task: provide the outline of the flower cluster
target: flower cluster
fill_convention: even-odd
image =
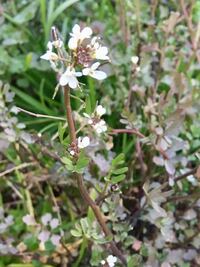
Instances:
[[[68,86],[73,89],[79,88],[79,82],[77,77],[84,76],[89,76],[98,80],[102,80],[107,77],[106,73],[100,70],[99,71],[100,63],[96,60],[109,60],[108,51],[107,47],[101,45],[98,37],[92,37],[92,30],[89,26],[82,29],[76,24],[72,30],[71,37],[68,43],[69,52],[70,56],[66,57],[65,58],[66,52],[64,52],[63,42],[59,39],[52,42],[48,42],[47,46],[47,50],[45,54],[40,57],[43,59],[49,61],[52,67],[55,71],[58,71],[60,76],[59,83],[62,86]],[[56,52],[53,51],[54,47],[58,51]],[[62,68],[59,68],[59,63],[61,63]]]
[[[77,143],[74,144],[74,143],[71,144],[68,150],[69,150],[69,153],[73,156],[79,155],[78,154],[80,149],[82,149],[88,147],[90,143],[90,140],[88,136],[84,136],[86,137],[78,137]]]
[[[101,134],[107,131],[107,127],[106,122],[102,119],[101,118],[106,112],[106,110],[103,106],[99,105],[98,105],[95,110],[92,114],[93,115],[89,115],[86,113],[84,113],[84,115],[87,119],[87,123],[93,127],[97,134]]]
[[[116,262],[117,262],[117,257],[113,256],[114,255],[109,255],[106,259],[106,261],[104,260],[101,261],[101,264],[104,266],[108,266],[104,264],[108,263],[106,264],[108,264],[109,267],[114,267]]]

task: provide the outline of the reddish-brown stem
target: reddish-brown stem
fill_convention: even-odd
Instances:
[[[196,57],[199,64],[200,62],[200,57],[197,50],[197,45],[195,41],[193,25],[189,14],[185,5],[185,1],[184,0],[180,0],[180,5],[184,16],[187,23],[188,29],[189,30],[191,43],[194,54]]]
[[[71,142],[75,143],[76,141],[76,134],[75,127],[72,115],[71,105],[70,98],[70,91],[68,87],[64,87],[64,99],[66,111],[66,115],[68,124],[68,126],[70,137]]]
[[[141,138],[145,138],[145,136],[137,130],[135,129],[112,129],[111,134],[116,134],[123,133],[134,134]]]
[[[99,207],[91,198],[88,193],[87,190],[84,185],[82,175],[78,173],[74,173],[74,174],[76,178],[78,187],[82,197],[85,202],[90,206],[93,211],[96,218],[104,233],[106,237],[112,237],[112,234],[110,230],[107,226]],[[76,142],[76,134],[74,122],[72,115],[71,105],[70,98],[70,89],[66,86],[62,89],[64,89],[64,98],[66,110],[66,116],[67,118],[70,137],[71,142]],[[117,247],[114,241],[110,241],[110,247],[114,255],[115,255],[120,259],[124,266],[126,266],[126,260],[119,249]]]

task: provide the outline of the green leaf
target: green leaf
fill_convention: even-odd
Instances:
[[[13,18],[13,19],[16,24],[23,24],[31,20],[35,17],[35,15],[38,5],[38,1],[33,1],[27,6]]]
[[[118,183],[124,180],[126,176],[127,175],[123,174],[118,176],[112,177],[112,179],[111,180],[113,184]]]
[[[65,164],[67,169],[70,171],[74,171],[76,166],[72,164],[74,163],[69,159],[70,158],[64,157],[61,159],[64,164]]]
[[[53,252],[55,249],[56,248],[55,245],[54,246],[50,240],[49,240],[45,242],[45,250],[49,252]]]
[[[74,229],[70,231],[71,235],[75,237],[82,237],[82,232]]]
[[[30,94],[22,92],[21,90],[17,88],[12,86],[11,88],[13,92],[14,91],[18,97],[20,97],[23,101],[29,105],[32,110],[34,106],[35,111],[36,109],[38,113],[39,112],[44,112],[46,114],[50,115],[54,115],[54,114],[51,109],[47,108],[47,107],[42,105],[39,101],[37,101],[34,97],[30,96]]]
[[[124,154],[122,153],[120,154],[115,158],[112,160],[112,166],[118,165],[119,164],[123,164],[124,162]]]
[[[87,234],[88,233],[89,225],[87,218],[82,218],[80,221],[82,229],[84,234]]]
[[[85,154],[81,152],[79,156],[78,160],[76,164],[76,172],[81,173],[83,172],[84,168],[88,166],[89,162],[90,159],[84,155]]]
[[[32,236],[32,237],[25,239],[24,242],[28,249],[32,251],[37,249],[38,247],[38,239],[36,237]]]
[[[141,256],[139,255],[134,255],[128,258],[128,262],[127,267],[140,267],[141,265]]]
[[[198,23],[200,20],[200,1],[195,1],[195,3],[192,10],[192,20],[196,23]]]
[[[129,167],[125,167],[112,171],[112,173],[117,175],[122,174],[126,172],[127,172],[128,168]]]

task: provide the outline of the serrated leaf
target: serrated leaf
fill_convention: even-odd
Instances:
[[[126,176],[125,174],[121,174],[123,175],[119,175],[114,177],[113,176],[111,180],[113,184],[118,183],[124,180]]]

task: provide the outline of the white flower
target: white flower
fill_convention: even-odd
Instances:
[[[52,45],[56,48],[61,48],[63,45],[63,41],[60,39],[57,40],[52,42]]]
[[[139,57],[137,56],[132,56],[131,59],[132,63],[136,65],[138,63],[139,59]]]
[[[100,117],[106,113],[106,109],[101,105],[98,105],[96,108],[96,112],[99,117]]]
[[[90,44],[88,46],[92,51],[92,57],[96,59],[103,60],[109,60],[108,52],[108,48],[104,46],[101,46],[97,41],[98,37],[93,37]]]
[[[93,117],[92,117],[86,113],[83,113],[83,114],[87,119],[87,123],[89,124],[93,124]]]
[[[58,59],[58,55],[56,53],[52,52],[53,48],[53,44],[52,42],[48,42],[47,47],[48,49],[45,54],[40,57],[42,59],[50,61],[57,61]]]
[[[79,85],[79,83],[76,77],[78,77],[82,76],[81,72],[75,72],[75,69],[70,67],[70,65],[65,72],[61,75],[59,82],[61,86],[69,85],[70,88],[74,89],[78,87]]]
[[[101,46],[96,40],[99,38],[95,37],[93,39],[92,37],[91,43],[92,44],[88,45],[93,51],[92,57],[96,59],[105,60],[109,60],[108,52],[108,48],[104,46]]]
[[[75,151],[73,150],[72,150],[68,153],[70,153],[70,155],[74,156],[75,155]]]
[[[136,71],[138,72],[142,69],[139,67],[140,66],[136,67]]]
[[[117,262],[117,257],[113,256],[114,255],[109,255],[107,258],[107,262],[109,266],[110,267],[114,267],[116,262]]]
[[[96,130],[97,134],[100,134],[107,131],[107,127],[105,121],[104,120],[100,120],[100,121],[93,125],[94,129]]]
[[[107,76],[105,72],[97,70],[97,68],[101,65],[99,64],[101,63],[98,62],[94,63],[91,67],[87,68],[84,68],[82,71],[83,75],[87,76],[87,75],[92,77],[98,80],[102,80],[106,78]]]
[[[31,226],[36,225],[36,223],[34,217],[31,215],[28,214],[24,216],[23,217],[22,219],[23,221],[26,225]]]
[[[81,30],[79,25],[77,24],[75,24],[72,30],[72,33],[69,34],[73,37],[71,37],[68,43],[68,45],[71,50],[75,50],[82,41],[87,38],[90,38],[92,34],[92,29],[88,27],[86,27],[82,30]]]
[[[85,136],[87,137],[78,137],[78,147],[81,149],[86,147],[89,146],[90,142],[90,141],[89,137]]]

